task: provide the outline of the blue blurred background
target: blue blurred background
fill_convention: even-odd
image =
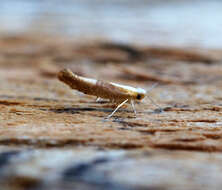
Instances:
[[[92,39],[104,39],[126,43],[132,43],[152,45],[162,45],[190,47],[218,48],[222,47],[222,0],[62,0],[0,0],[0,36],[28,33],[39,35],[45,34],[67,36],[73,39],[85,40]]]

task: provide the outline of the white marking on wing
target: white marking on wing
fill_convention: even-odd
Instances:
[[[87,78],[83,77],[79,77],[80,79],[86,82],[91,84],[96,85],[97,81],[96,79]]]
[[[126,90],[132,91],[133,92],[138,93],[138,90],[135,88],[130,86],[117,84],[118,83],[113,83],[111,82],[112,85],[122,88]]]

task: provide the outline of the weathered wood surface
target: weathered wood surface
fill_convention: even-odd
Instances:
[[[163,47],[141,47],[99,42],[80,44],[60,39],[21,37],[10,37],[0,39],[0,140],[1,149],[0,158],[1,175],[0,179],[2,186],[6,189],[138,189],[221,189],[221,181],[222,121],[222,55],[221,51],[179,49]],[[159,82],[159,86],[149,94],[163,109],[162,114],[146,99],[135,106],[138,113],[136,119],[130,106],[125,106],[109,120],[103,120],[116,106],[106,101],[95,103],[96,97],[87,96],[70,89],[56,79],[57,72],[63,68],[68,68],[80,75],[149,89],[153,82]]]

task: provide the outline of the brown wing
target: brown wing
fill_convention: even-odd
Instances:
[[[118,101],[116,100],[131,99],[132,97],[132,93],[126,89],[119,87],[107,82],[102,81],[98,81],[96,85],[97,86],[97,90],[98,90],[97,94],[99,94],[99,97],[109,99],[114,100]]]

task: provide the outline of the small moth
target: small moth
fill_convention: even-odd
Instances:
[[[66,84],[71,88],[79,91],[85,94],[90,95],[97,96],[97,100],[99,98],[109,99],[112,102],[120,103],[119,104],[114,110],[107,118],[108,118],[112,117],[117,110],[126,103],[129,102],[131,103],[133,110],[136,116],[136,110],[134,104],[134,100],[138,100],[140,101],[146,96],[148,92],[145,90],[141,88],[135,88],[130,86],[122,85],[115,83],[110,82],[106,82],[99,80],[84,77],[76,75],[71,70],[67,69],[62,69],[58,74],[58,79]],[[147,96],[152,102],[153,104],[157,106],[161,109],[149,96]],[[154,84],[149,91],[157,85],[155,84]]]

